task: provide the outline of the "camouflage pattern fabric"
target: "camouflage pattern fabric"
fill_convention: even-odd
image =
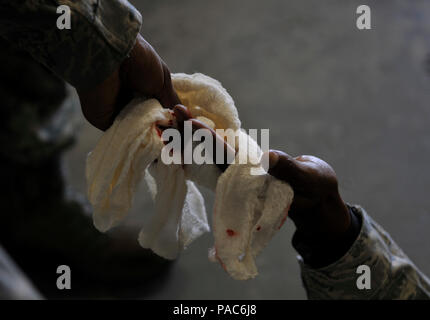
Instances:
[[[361,219],[361,229],[358,237],[350,249],[342,258],[328,266],[317,269],[312,269],[304,263],[302,258],[298,257],[302,275],[302,279],[309,299],[430,299],[430,281],[413,263],[403,252],[386,231],[380,226],[359,206],[350,206],[355,215]],[[357,279],[360,275],[356,269],[361,265],[367,265],[370,269],[371,289],[357,289]]]
[[[133,46],[141,25],[141,14],[130,4],[124,0],[8,0],[0,0],[0,35],[14,45],[26,50],[38,61],[46,66],[59,76],[71,84],[76,88],[84,90],[91,87],[100,82],[113,72],[127,55]],[[66,5],[70,7],[71,15],[71,29],[57,29],[57,19],[61,16],[56,11],[59,5]]]
[[[15,261],[45,295],[52,289],[45,280],[50,277],[45,270],[54,270],[59,261],[66,261],[85,276],[93,270],[99,270],[99,264],[112,266],[111,270],[99,278],[104,279],[121,274],[121,278],[114,281],[123,281],[121,265],[114,266],[109,259],[120,254],[113,252],[113,239],[93,229],[90,217],[85,214],[82,204],[67,196],[62,171],[61,154],[74,143],[74,131],[70,125],[73,121],[70,111],[78,107],[77,97],[64,82],[64,79],[79,89],[89,88],[114,71],[132,48],[141,25],[141,16],[128,2],[121,0],[96,0],[67,1],[43,0],[0,0],[0,56],[2,63],[0,94],[0,139],[1,143],[0,160],[3,165],[0,175],[2,190],[0,236],[0,242]],[[0,297],[9,299],[18,298],[17,292],[20,281],[13,281],[11,286],[10,258],[0,252]],[[140,269],[148,267],[148,277],[161,270],[162,262],[155,263],[151,255],[128,253],[121,263],[125,269],[131,257],[141,257]],[[71,30],[59,30],[56,25],[57,17],[56,8],[62,4],[68,5],[71,10]],[[91,274],[96,279],[99,274]],[[84,265],[77,261],[85,261]]]

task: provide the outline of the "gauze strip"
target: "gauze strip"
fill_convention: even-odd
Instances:
[[[102,135],[95,148],[87,157],[86,170],[88,189],[88,197],[93,207],[93,219],[95,227],[100,231],[104,232],[115,226],[124,219],[131,206],[136,188],[143,174],[155,202],[155,212],[142,229],[139,236],[139,243],[145,248],[149,248],[159,255],[167,259],[175,259],[180,251],[203,233],[210,231],[207,219],[203,198],[198,190],[191,181],[185,181],[184,171],[180,165],[164,165],[159,158],[164,144],[160,137],[156,127],[157,123],[168,125],[169,120],[173,122],[173,117],[170,111],[161,107],[158,101],[154,99],[147,100],[135,99],[120,114],[109,129]],[[150,164],[150,169],[145,171]]]
[[[261,150],[254,140],[241,131],[239,135],[242,139],[237,152],[234,164],[231,164],[218,180],[214,209],[213,224],[215,243],[214,250],[210,252],[221,264],[232,277],[238,280],[244,280],[255,277],[258,273],[255,263],[255,258],[267,244],[274,235],[281,227],[287,216],[289,208],[293,198],[293,192],[290,186],[266,173],[261,164]],[[240,164],[241,160],[246,160],[247,164]],[[242,143],[248,141],[247,147]]]
[[[155,204],[155,211],[148,223],[145,223],[139,235],[139,242],[142,247],[151,249],[157,254],[167,259],[175,259],[182,250],[202,234],[210,231],[208,224],[206,211],[203,198],[199,191],[195,186],[193,182],[185,180],[184,171],[181,165],[174,164],[166,165],[159,160],[155,163],[152,163],[147,174],[154,179],[156,191],[152,193]],[[149,188],[155,190],[152,184]]]
[[[99,230],[104,232],[117,225],[125,216],[131,207],[133,195],[138,182],[147,166],[158,157],[164,144],[159,138],[154,128],[156,122],[164,120],[172,116],[167,111],[158,106],[156,100],[149,100],[135,99],[120,113],[112,125],[103,135],[92,152],[88,155],[86,165],[86,174],[89,200],[93,206],[94,213],[93,217],[95,226]]]
[[[162,163],[160,155],[164,144],[156,124],[168,126],[176,122],[170,110],[162,108],[157,100],[134,99],[119,115],[112,126],[104,133],[94,150],[88,155],[86,172],[88,187],[88,197],[94,208],[94,225],[101,231],[105,231],[119,223],[129,211],[137,185],[144,175],[155,204],[154,214],[146,219],[139,235],[139,243],[165,258],[173,259],[194,240],[209,229],[203,197],[194,183],[207,187],[216,192],[213,219],[215,246],[213,255],[234,279],[248,279],[258,275],[254,259],[267,244],[285,220],[293,197],[293,192],[289,185],[274,178],[264,171],[261,164],[261,150],[255,141],[240,129],[240,122],[233,100],[219,82],[202,74],[172,74],[173,84],[182,102],[189,110],[192,116],[205,122],[214,129],[232,129],[239,138],[235,140],[236,160],[222,175],[216,165],[183,165]]]
[[[203,74],[197,73],[190,75],[182,73],[172,74],[172,79],[174,87],[183,105],[187,107],[191,113],[195,118],[202,117],[209,119],[214,123],[215,127],[225,129],[230,128],[234,130],[240,129],[241,125],[236,107],[232,98],[222,86],[220,82]]]

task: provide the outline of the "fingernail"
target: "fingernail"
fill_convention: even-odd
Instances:
[[[181,105],[176,105],[173,109],[174,112],[177,118],[178,123],[179,122],[182,122],[189,119],[191,116],[188,110],[185,106]]]
[[[269,153],[269,169],[273,168],[277,164],[279,160],[279,156],[277,152],[273,150],[270,150]]]

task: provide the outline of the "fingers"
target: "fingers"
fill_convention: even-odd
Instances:
[[[181,123],[193,117],[186,107],[180,104],[178,104],[173,107],[173,111],[176,117],[176,120],[179,122],[177,123]]]
[[[120,68],[121,72],[121,79],[131,90],[147,97],[156,98],[164,108],[171,108],[180,102],[172,83],[170,72],[167,66],[152,46],[139,34],[137,37],[135,45],[131,51],[128,58],[123,61]]]
[[[155,96],[162,106],[166,108],[172,108],[176,105],[180,104],[181,102],[173,86],[169,69],[168,68],[163,61],[163,87],[160,93]]]
[[[313,213],[318,205],[320,200],[318,193],[315,189],[315,177],[311,176],[316,174],[311,171],[310,172],[304,157],[294,158],[283,152],[274,150],[269,151],[269,174],[290,184],[294,191],[294,198],[289,211],[289,216],[294,222],[297,228],[304,228],[310,219],[309,215]]]
[[[213,149],[211,153],[213,161],[218,167],[221,171],[225,171],[229,164],[227,159],[234,159],[235,151],[232,147],[225,142],[223,138],[216,133],[213,129],[209,127],[204,123],[196,119],[193,119],[191,114],[185,106],[181,105],[177,105],[172,109],[175,115],[178,123],[178,128],[181,132],[182,137],[183,135],[184,125],[184,121],[191,121],[191,126],[193,134],[196,130],[203,129],[208,130],[211,134],[213,141],[212,140]],[[217,156],[218,152],[224,153],[221,161],[221,157]],[[183,140],[183,146],[189,142]]]
[[[78,91],[78,95],[80,100],[82,111],[87,121],[97,128],[103,131],[107,130],[113,122],[116,116],[121,110],[117,104],[118,99],[120,99],[121,87],[118,70],[116,70],[101,83],[87,91]]]
[[[301,156],[294,158],[283,152],[272,149],[269,153],[269,174],[290,184],[294,191],[295,197],[291,210],[298,211],[308,210],[317,205],[322,199],[327,200],[335,197],[339,197],[337,180],[335,172],[327,163],[320,159],[312,156]]]
[[[315,178],[306,162],[296,159],[281,151],[271,150],[269,154],[269,174],[290,184],[295,192],[302,193],[308,193],[314,184]]]
[[[212,136],[213,141],[212,146],[213,144],[213,149],[211,153],[213,161],[222,172],[223,172],[227,169],[229,165],[228,160],[230,159],[234,159],[235,151],[231,146],[226,143],[222,137],[218,135],[215,131],[202,122],[195,119],[191,119],[193,132],[199,129],[209,130]],[[217,158],[218,152],[222,152],[222,159],[219,155]]]

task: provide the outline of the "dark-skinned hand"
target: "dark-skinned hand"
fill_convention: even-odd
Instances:
[[[180,102],[171,82],[170,72],[167,66],[148,42],[140,35],[138,35],[134,46],[129,55],[113,73],[105,80],[93,88],[84,92],[78,91],[83,113],[87,120],[94,126],[102,130],[107,130],[111,125],[118,114],[131,100],[135,93],[151,98],[157,98],[162,106],[167,108],[171,108]]]
[[[313,267],[322,267],[335,261],[345,254],[356,238],[359,230],[359,222],[343,201],[339,193],[337,177],[333,169],[327,163],[320,159],[312,156],[302,156],[294,158],[280,151],[271,150],[269,154],[269,174],[290,184],[294,191],[294,198],[289,211],[289,216],[295,224],[297,229],[293,238],[293,245],[302,256],[307,264]],[[216,164],[221,171],[225,171],[228,167],[227,158],[227,153],[234,155],[235,151],[213,130],[203,123],[193,118],[186,107],[182,105],[176,105],[173,109],[178,123],[178,127],[183,137],[183,124],[186,120],[191,121],[193,132],[198,129],[206,129],[211,131],[212,135],[214,148],[212,155],[215,162],[216,148],[216,142],[224,145],[224,164]],[[182,141],[182,147],[187,142]]]
[[[340,255],[350,244],[353,239],[352,232],[351,214],[339,194],[336,176],[332,168],[322,160],[311,156],[304,156],[293,158],[279,151],[271,151],[270,156],[271,168],[268,172],[276,177],[289,183],[294,188],[295,196],[289,214],[298,229],[292,243],[303,256],[310,252],[307,262],[316,266],[324,265]],[[181,103],[173,88],[168,67],[149,44],[139,35],[134,46],[129,55],[111,75],[93,89],[78,93],[84,115],[91,124],[102,130],[108,129],[113,122],[116,116],[131,99],[137,93],[158,99],[164,107],[170,108]],[[187,109],[180,105],[175,107],[174,111],[180,121],[191,120],[193,131],[202,128],[210,130],[215,141],[222,139],[211,129],[196,119],[192,119]],[[223,141],[225,154],[235,152]],[[315,250],[326,253],[327,259],[321,258],[319,254],[315,254]],[[217,166],[223,171],[229,166],[225,163]],[[310,250],[301,250],[305,247]],[[213,154],[215,158],[215,149]]]
[[[359,227],[356,218],[341,198],[338,188],[338,180],[332,167],[322,160],[313,156],[300,156],[294,158],[281,151],[271,150],[269,154],[269,174],[290,184],[294,191],[294,198],[289,211],[289,216],[293,221],[297,229],[293,239],[293,245],[308,264],[314,267],[322,267],[335,261],[345,254],[356,238]]]

